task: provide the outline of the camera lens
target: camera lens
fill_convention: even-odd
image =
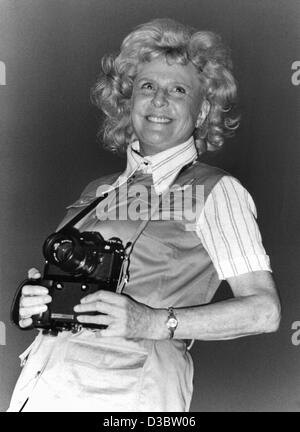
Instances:
[[[80,268],[80,264],[84,259],[84,250],[80,242],[80,238],[76,232],[71,232],[70,230],[67,232],[60,232],[52,234],[47,238],[44,244],[43,250],[45,258],[47,261],[58,266],[60,268],[65,271],[76,272]]]
[[[91,275],[96,268],[99,261],[99,256],[104,240],[102,236],[98,233],[81,233],[74,228],[72,228],[65,231],[60,231],[49,236],[46,240],[44,244],[43,250],[45,258],[47,261],[57,266],[62,270],[77,275]]]
[[[67,261],[72,255],[73,251],[73,245],[72,241],[68,240],[63,240],[61,243],[57,242],[56,242],[54,246],[55,250],[56,261],[62,263]]]

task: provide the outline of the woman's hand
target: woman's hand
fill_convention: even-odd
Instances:
[[[160,321],[158,315],[166,311],[151,308],[141,303],[135,301],[126,295],[116,293],[108,291],[101,290],[82,298],[80,305],[76,305],[74,309],[76,313],[93,312],[99,312],[99,315],[81,315],[77,316],[78,322],[86,324],[100,324],[108,326],[106,329],[99,330],[101,336],[133,338],[142,338],[157,339],[161,337],[157,332],[157,328]]]
[[[28,284],[23,286],[22,290],[22,294],[20,299],[19,314],[20,319],[19,322],[20,327],[24,328],[30,326],[32,323],[32,315],[40,314],[47,310],[47,303],[50,303],[52,299],[50,295],[48,295],[48,289],[45,287],[37,285],[32,285]],[[38,279],[42,276],[37,269],[31,268],[28,272],[28,279]]]

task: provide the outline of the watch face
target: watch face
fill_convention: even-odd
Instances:
[[[174,318],[170,318],[168,321],[168,327],[172,327],[172,328],[176,327],[178,323],[177,321],[178,320]]]

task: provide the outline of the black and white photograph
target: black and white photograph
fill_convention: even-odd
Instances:
[[[88,412],[99,413],[98,427],[138,428],[138,417],[126,418],[133,413],[148,413],[148,427],[174,425],[200,427],[192,413],[215,412],[300,412],[300,403],[300,69],[300,2],[296,0],[47,0],[0,0],[0,412]]]

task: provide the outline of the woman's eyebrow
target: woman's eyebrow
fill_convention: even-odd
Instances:
[[[170,80],[168,84],[175,85],[179,85],[187,88],[191,90],[193,90],[193,87],[186,83],[184,83],[180,81],[174,80]],[[139,83],[143,81],[152,81],[156,82],[156,79],[153,77],[149,77],[143,76],[145,77],[138,78],[136,82]]]

